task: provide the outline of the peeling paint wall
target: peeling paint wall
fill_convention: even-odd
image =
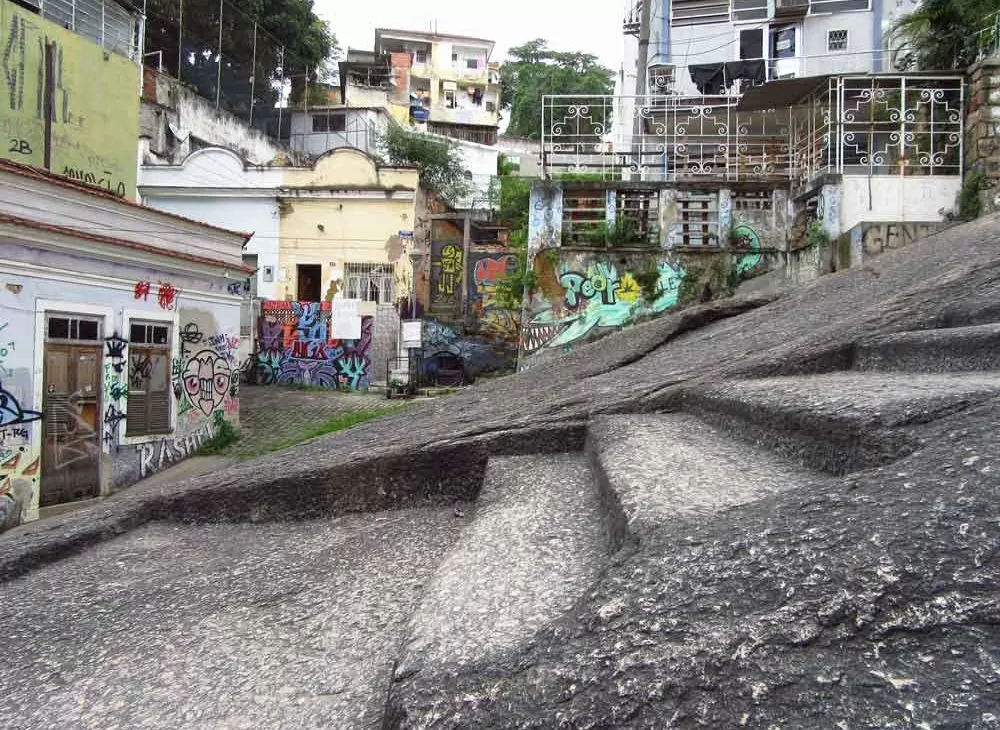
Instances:
[[[239,392],[239,300],[227,294],[225,277],[159,269],[122,260],[111,263],[101,259],[101,272],[91,271],[95,260],[82,254],[49,251],[18,242],[0,245],[0,529],[37,517],[44,490],[51,497],[54,482],[71,499],[106,495],[194,454],[215,432],[221,419],[238,424]],[[99,323],[80,351],[93,361],[76,376],[77,392],[58,394],[45,369],[71,361],[76,355],[57,362],[47,357],[60,348],[77,347],[60,341],[46,342],[46,315],[82,317]],[[149,393],[158,388],[166,397],[163,427],[143,435],[130,434],[129,413],[148,408]],[[151,349],[133,339],[138,323],[165,328],[166,337]],[[76,476],[91,478],[94,486],[73,490]]]
[[[4,49],[5,100],[0,106],[0,156],[37,167],[45,167],[45,121],[42,102],[45,88],[46,46],[53,47],[55,113],[52,122],[50,171],[103,188],[119,196],[136,199],[136,143],[139,125],[139,108],[136,92],[138,85],[138,65],[117,53],[107,52],[98,45],[6,0],[0,0],[0,48]]]

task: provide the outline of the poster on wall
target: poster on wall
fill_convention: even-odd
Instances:
[[[422,347],[422,320],[410,320],[402,322],[402,345],[403,349],[413,349]]]
[[[359,339],[361,335],[361,318],[358,312],[358,300],[348,299],[338,299],[333,309],[332,316],[332,337],[336,339]]]

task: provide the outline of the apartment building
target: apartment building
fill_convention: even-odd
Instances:
[[[624,17],[625,58],[619,80],[619,91],[625,94],[661,91],[683,95],[741,94],[749,86],[768,80],[817,75],[892,71],[886,39],[892,22],[915,8],[918,0],[650,0],[647,13],[639,0]],[[642,68],[648,69],[638,89]]]
[[[485,39],[427,32],[387,29],[376,29],[375,52],[389,58],[392,78],[400,91],[405,91],[415,102],[413,119],[426,122],[428,131],[461,140],[490,145],[496,144],[500,94],[499,65],[489,62],[495,42]]]

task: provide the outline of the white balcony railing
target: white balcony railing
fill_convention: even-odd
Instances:
[[[738,96],[543,96],[541,146],[543,174],[548,177],[570,172],[609,180],[668,181],[711,179],[730,181],[807,181],[822,173],[886,175],[962,175],[964,123],[963,100],[964,80],[961,76],[890,75],[844,76],[833,76],[816,92],[792,105],[766,111],[740,111]]]

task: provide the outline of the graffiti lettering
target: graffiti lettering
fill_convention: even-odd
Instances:
[[[532,301],[532,308],[537,307],[535,316],[522,328],[521,347],[526,352],[532,352],[542,347],[565,347],[571,345],[597,328],[615,328],[633,323],[637,317],[661,312],[676,305],[679,285],[685,274],[683,270],[664,261],[658,265],[654,296],[651,300],[647,300],[633,275],[627,272],[620,276],[613,265],[603,262],[592,262],[584,273],[565,270],[558,278],[565,294],[562,302],[547,301],[539,292]]]
[[[614,305],[617,301],[616,292],[620,284],[612,267],[604,263],[597,263],[590,268],[586,274],[571,271],[563,274],[560,278],[560,282],[566,291],[566,304],[571,308],[577,307],[581,298],[589,300],[599,296],[603,305]]]
[[[8,371],[4,365],[5,361],[15,349],[15,342],[11,341],[5,344],[0,344],[0,375],[8,374]],[[8,323],[3,323],[0,327],[0,334],[8,327]]]
[[[134,290],[134,298],[137,300],[147,301],[151,290],[151,283],[148,281],[140,281],[136,283]]]
[[[167,310],[173,310],[178,290],[170,284],[165,282],[159,282],[158,299],[158,303],[161,308]]]
[[[60,470],[78,462],[93,459],[99,450],[94,427],[84,414],[84,405],[81,401],[85,395],[82,390],[69,395],[50,395],[51,400],[52,422],[46,430],[46,434],[53,448],[54,460],[54,469]]]
[[[238,282],[233,282],[227,285],[227,290],[229,294],[234,295],[238,295],[242,294],[244,290],[249,290],[249,286],[246,284]]]
[[[104,415],[105,433],[103,439],[105,443],[110,447],[116,444],[120,425],[126,418],[126,414],[113,404],[109,404],[106,409]]]
[[[8,151],[12,153],[29,156],[34,153],[28,140],[13,138],[10,140],[10,144]]]
[[[83,183],[100,187],[113,194],[119,197],[125,197],[127,193],[127,185],[123,182],[113,183],[113,172],[106,170],[101,173],[96,174],[82,169],[75,168],[71,168],[67,166],[63,170],[62,174],[69,178]]]
[[[124,369],[125,359],[125,353],[128,342],[115,333],[110,337],[105,339],[106,351],[106,355],[111,361],[111,365],[115,372],[122,373]]]
[[[448,296],[454,296],[461,278],[463,266],[463,251],[455,245],[448,244],[441,250],[440,273],[438,280],[438,293]]]
[[[192,322],[184,326],[179,335],[181,343],[181,350],[183,356],[191,352],[186,346],[199,344],[203,342],[204,336],[196,323]]]
[[[181,438],[165,439],[158,442],[143,444],[137,447],[140,463],[140,477],[144,478],[158,472],[171,463],[196,455],[198,451],[204,443],[211,440],[215,434],[222,413],[218,413],[219,418],[210,419],[195,431]]]
[[[145,387],[145,382],[151,377],[153,366],[152,362],[148,355],[144,354],[134,355],[130,360],[129,381],[131,388],[142,391]]]
[[[332,312],[327,303],[279,302],[262,302],[262,316],[259,321],[259,348],[253,357],[253,371],[256,382],[262,385],[275,384],[299,384],[335,387],[342,385],[357,389],[367,389],[371,364],[369,353],[371,347],[373,318],[362,317],[361,339],[355,340],[329,339],[329,325]]]

